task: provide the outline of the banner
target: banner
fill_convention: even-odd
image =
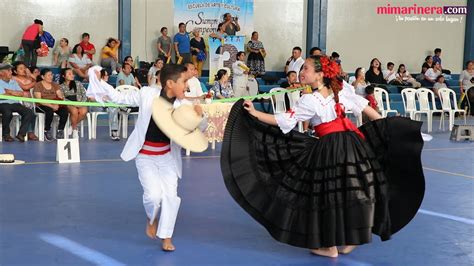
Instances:
[[[218,39],[214,38],[208,38],[209,52],[209,83],[213,84],[215,76],[218,70],[223,68],[227,68],[230,77],[232,74],[232,65],[236,60],[236,56],[239,51],[244,51],[245,43],[245,36],[226,36],[222,41]]]
[[[227,13],[231,14],[234,21],[237,20],[241,30],[236,34],[250,36],[253,30],[253,0],[174,0],[174,26],[176,30],[179,23],[185,23],[187,31],[191,32],[196,28],[200,30],[203,36],[207,36],[211,33],[217,31],[217,27],[219,23],[223,22],[223,15]]]

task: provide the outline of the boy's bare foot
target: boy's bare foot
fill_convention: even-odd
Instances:
[[[170,252],[175,251],[175,247],[172,243],[171,238],[165,238],[167,239],[162,239],[162,250],[168,252]]]
[[[339,253],[344,254],[348,254],[354,250],[357,246],[355,245],[348,245],[346,246],[342,246],[338,248]]]
[[[311,252],[312,253],[316,255],[329,257],[334,258],[338,257],[338,251],[336,247],[330,247],[328,248],[324,248],[312,249]]]
[[[156,218],[152,224],[150,224],[150,221],[147,217],[146,230],[146,235],[151,239],[157,239],[156,232],[157,234],[158,221]]]

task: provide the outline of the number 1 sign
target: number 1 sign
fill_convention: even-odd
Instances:
[[[56,160],[60,163],[76,163],[80,162],[80,156],[79,143],[78,139],[58,139],[57,142],[57,153]]]

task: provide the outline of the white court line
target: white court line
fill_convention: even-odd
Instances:
[[[433,216],[447,219],[463,223],[471,225],[474,225],[474,220],[462,217],[445,214],[431,211],[422,209],[419,209],[418,212],[423,214]]]
[[[117,266],[121,266],[126,265],[118,261],[99,252],[84,246],[78,243],[61,236],[53,234],[44,233],[39,234],[39,238],[48,243],[62,249],[67,251],[81,258],[97,265]]]
[[[474,179],[474,176],[466,175],[452,172],[436,169],[427,167],[423,167],[423,169],[432,171],[441,173],[453,175],[458,176],[470,178]]]
[[[350,259],[346,257],[341,257],[341,255],[339,255],[337,259],[334,260],[338,263],[335,264],[337,264],[341,263],[345,265],[356,266],[371,266],[371,264],[354,260]]]

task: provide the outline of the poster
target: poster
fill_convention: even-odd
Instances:
[[[244,51],[245,43],[245,36],[228,36],[221,40],[214,38],[208,38],[209,56],[209,83],[213,85],[214,77],[219,69],[226,68],[229,72],[232,68],[232,64],[236,61],[236,56],[239,51]],[[230,76],[233,74],[230,72]]]

